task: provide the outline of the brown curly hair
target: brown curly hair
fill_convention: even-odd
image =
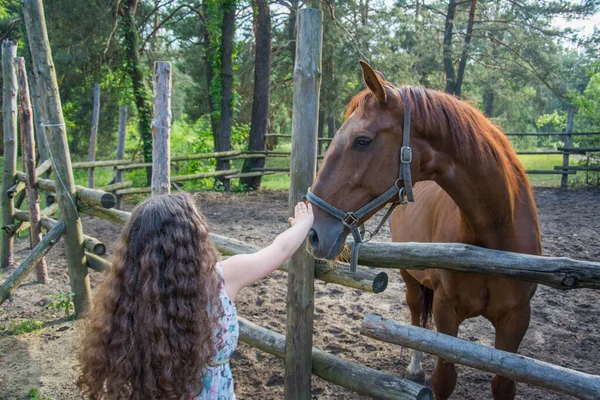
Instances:
[[[219,300],[220,279],[215,269],[217,253],[208,236],[208,226],[189,195],[179,193],[154,197],[143,202],[136,207],[124,229],[110,268],[95,297],[87,316],[79,359],[82,370],[77,382],[83,396],[92,399],[176,399],[189,398],[202,389],[202,370],[216,354],[213,333],[217,318],[223,311]]]

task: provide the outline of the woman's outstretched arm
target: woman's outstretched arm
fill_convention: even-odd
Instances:
[[[308,232],[312,226],[314,218],[311,204],[307,204],[300,202],[296,205],[294,218],[289,218],[288,220],[292,226],[281,234],[268,246],[253,254],[243,254],[230,257],[222,262],[225,282],[225,288],[230,299],[234,300],[239,290],[263,278],[268,275],[288,260],[304,241]]]

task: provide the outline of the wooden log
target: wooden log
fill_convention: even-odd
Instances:
[[[117,196],[121,196],[135,194],[140,194],[151,193],[151,187],[143,187],[139,188],[134,188],[120,189],[115,192],[116,197]]]
[[[158,195],[170,193],[170,140],[171,118],[171,62],[155,62],[154,69],[154,118],[152,122],[152,144],[153,148],[152,163],[152,181],[151,185],[153,197]]]
[[[120,189],[123,189],[131,187],[133,185],[133,181],[125,181],[123,182],[113,183],[102,187],[98,189],[105,191],[106,192],[114,192]],[[115,208],[119,208],[118,203],[119,205],[119,199],[117,196],[116,204]]]
[[[246,173],[241,173],[229,175],[226,176],[227,179],[253,177],[276,174],[274,173],[276,172],[248,172]]]
[[[84,205],[80,205],[79,210],[80,212],[100,218],[108,220],[123,225],[127,222],[131,215],[130,212],[112,209],[106,209],[98,207],[88,206]]]
[[[570,166],[566,167],[566,170],[581,171],[600,171],[600,166]],[[553,168],[556,170],[565,170],[565,167],[561,166],[554,166]]]
[[[93,237],[83,234],[83,246],[87,249],[95,254],[100,255],[106,254],[106,245],[97,239]],[[58,210],[58,204],[56,203],[41,211],[41,226],[50,231],[58,222],[58,221],[49,216]],[[26,223],[29,227],[30,219],[28,213],[20,210],[15,210],[15,218],[22,221],[24,227]]]
[[[519,136],[553,136],[553,135],[557,136],[561,136],[565,134],[564,132],[505,132],[505,135],[512,136],[510,135]],[[576,136],[595,135],[600,135],[600,132],[573,132],[572,135]]]
[[[516,151],[517,155],[562,155],[566,153],[563,151]]]
[[[241,171],[238,169],[229,169],[231,170],[226,170],[207,172],[200,173],[194,174],[174,176],[170,178],[172,182],[179,182],[198,179],[206,178],[211,177],[224,176],[238,173]]]
[[[600,152],[600,147],[570,147],[567,146],[563,147],[557,147],[557,149],[564,152],[573,153],[581,153],[596,152]]]
[[[289,173],[289,168],[254,168],[250,171],[255,172],[282,172]]]
[[[65,124],[63,116],[58,86],[47,33],[42,0],[21,0],[22,8],[32,59],[32,64],[41,98],[45,121],[44,126],[49,146],[49,151],[55,168],[54,173],[57,188],[56,195],[60,210],[61,217],[66,223],[65,248],[71,287],[71,291],[75,294],[73,299],[74,303],[75,315],[80,317],[89,303],[91,295],[88,275],[82,243],[82,228],[75,201],[76,193],[72,171]]]
[[[9,40],[2,41],[2,66],[3,88],[2,110],[3,128],[3,144],[4,152],[1,201],[2,211],[2,225],[13,225],[14,202],[12,197],[9,197],[8,193],[12,186],[16,183],[15,179],[17,159],[17,104],[16,100],[17,86],[17,80],[13,64],[13,60],[16,56],[17,44]],[[4,270],[12,263],[13,249],[13,238],[8,231],[3,230],[1,234],[0,257],[0,270]]]
[[[290,168],[289,214],[293,215],[295,204],[301,200],[312,183],[316,172],[317,128],[321,74],[322,32],[322,10],[305,8],[298,11],[297,16],[296,54],[293,78],[294,82],[292,122],[292,153]],[[311,359],[314,301],[314,259],[308,250],[308,246],[305,242],[290,259],[287,292],[287,319],[286,326],[284,391],[286,400],[311,400]]]
[[[266,158],[267,156],[263,154],[242,154],[233,156],[228,157],[224,157],[220,159],[222,160],[227,161],[243,159],[262,158]]]
[[[93,105],[92,118],[90,140],[90,144],[88,157],[88,161],[91,162],[95,161],[98,127],[99,120],[100,102],[100,85],[95,83],[93,91]],[[94,168],[90,167],[88,170],[88,188],[94,188]]]
[[[315,278],[324,282],[329,283],[337,284],[369,292],[378,293],[382,292],[387,288],[388,278],[386,273],[359,266],[355,275],[350,272],[347,265],[339,263],[320,263],[318,262],[315,269]],[[254,253],[260,250],[259,246],[254,245],[212,233],[209,233],[211,240],[217,249],[221,254],[229,256],[239,254],[249,254]],[[288,272],[288,263],[284,263],[278,270]],[[333,266],[328,265],[333,264]]]
[[[25,278],[52,247],[55,244],[66,229],[66,224],[61,220],[56,225],[56,226],[45,235],[42,240],[29,254],[19,267],[4,281],[0,287],[0,304],[2,304],[17,288]]]
[[[575,174],[576,172],[577,171],[567,170],[563,171],[549,170],[526,170],[527,175],[528,174],[534,174],[538,175],[551,174],[549,175],[555,174],[553,175],[559,174],[563,175],[564,174]]]
[[[116,165],[116,169],[119,170],[124,171],[128,170],[141,169],[147,168],[152,166],[152,163],[130,163],[126,165]]]
[[[108,160],[88,162],[74,162],[72,165],[73,169],[82,169],[91,168],[106,167],[125,166],[133,164],[133,161],[129,160],[120,160]]]
[[[89,205],[96,206],[100,206],[106,208],[113,208],[117,202],[115,196],[111,193],[96,189],[90,189],[78,185],[74,187],[76,188],[77,198]],[[38,187],[44,190],[51,192],[56,193],[56,185],[55,181],[40,179],[37,182]],[[26,176],[23,172],[17,171],[16,176],[19,181],[26,181]]]
[[[120,106],[119,109],[118,141],[117,143],[116,158],[118,160],[123,160],[125,152],[126,133],[127,121],[127,106]],[[114,183],[117,184],[123,182],[123,171],[116,168],[114,168]],[[121,210],[121,204],[122,196],[117,194],[116,199],[116,208]],[[106,191],[113,191],[111,190],[105,190]]]
[[[36,147],[39,152],[40,157],[40,161],[43,161],[42,165],[49,160],[48,144],[43,127],[43,115],[42,106],[35,76],[30,72],[28,76],[30,84],[30,95],[33,109],[34,125],[36,136]],[[38,176],[45,179],[49,178],[49,173],[46,171],[38,175]]]
[[[369,242],[361,245],[359,251],[359,264],[381,268],[422,270],[432,268],[439,268],[465,272],[504,277],[539,283],[559,289],[568,289],[587,288],[600,289],[600,263],[574,260],[566,257],[545,257],[487,249],[471,245],[456,243],[419,243],[415,242],[397,243]]]
[[[327,381],[366,396],[379,399],[399,400],[417,399],[421,400],[434,399],[431,390],[411,381],[399,378],[371,368],[342,359],[319,349],[311,348],[311,373]],[[282,359],[285,359],[286,336],[261,327],[239,316],[240,334],[240,340],[249,345]]]
[[[185,161],[202,159],[219,158],[234,156],[239,155],[242,153],[240,150],[232,150],[230,151],[217,152],[209,153],[196,154],[182,155],[176,155],[171,157],[171,161]]]
[[[571,132],[573,131],[574,109],[573,107],[570,107],[568,111],[567,121],[564,138],[564,148],[570,148],[572,141]],[[571,171],[562,171],[561,182],[561,188],[566,189],[568,186],[568,176]],[[569,165],[569,161],[570,153],[566,152],[563,156],[563,168],[570,166]]]
[[[8,189],[7,191],[7,195],[9,199],[12,199],[25,188],[25,182],[19,181]]]
[[[448,362],[469,366],[481,370],[493,373],[515,380],[547,388],[562,393],[571,395],[581,399],[600,399],[600,376],[591,375],[551,364],[528,357],[491,348],[454,337],[418,327],[383,318],[379,315],[365,314],[360,334],[376,339],[432,354],[439,356]]]
[[[33,114],[29,92],[29,88],[24,58],[19,57],[14,59],[19,89],[18,93],[19,103],[19,119],[23,146],[22,151],[22,156],[27,178],[26,182],[29,214],[30,218],[30,231],[31,247],[33,248],[39,244],[42,239],[40,219],[40,214],[39,199],[37,187],[36,165],[34,139]],[[47,266],[44,258],[42,257],[36,267],[36,272],[38,283],[47,284]]]
[[[47,159],[41,163],[36,169],[36,177],[40,178],[44,176],[51,168],[52,167],[52,163],[51,159]]]
[[[97,272],[102,272],[111,267],[112,265],[109,261],[92,253],[86,252],[86,257],[87,263],[87,267]]]

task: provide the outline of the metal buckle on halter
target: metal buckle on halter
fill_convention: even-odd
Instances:
[[[401,187],[399,191],[399,204],[404,205],[408,204],[408,202],[406,198],[406,191],[404,187]]]
[[[351,229],[352,229],[358,225],[359,219],[354,216],[356,215],[352,212],[348,212],[342,221],[343,224],[347,227]]]
[[[412,161],[412,151],[411,147],[407,146],[402,146],[401,149],[400,158],[400,162],[403,164],[410,164]]]

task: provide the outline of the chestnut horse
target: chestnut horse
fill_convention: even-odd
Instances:
[[[312,188],[312,193],[330,205],[344,212],[355,211],[368,204],[394,186],[402,187],[398,173],[401,168],[400,153],[403,139],[404,101],[409,102],[411,161],[410,174],[414,183],[414,203],[396,208],[391,219],[392,240],[396,242],[460,242],[493,249],[540,255],[541,249],[539,222],[532,192],[523,167],[505,136],[476,109],[467,103],[445,93],[414,87],[395,88],[366,63],[361,62],[367,88],[352,99],[347,109],[344,122],[329,147]],[[437,331],[457,337],[459,326],[465,319],[480,316],[487,318],[495,328],[495,348],[516,353],[530,323],[530,301],[536,289],[536,284],[498,277],[440,269],[402,270],[401,274],[406,284],[406,297],[413,325],[419,325],[432,313]],[[340,253],[350,231],[348,224],[315,206],[315,221],[309,236],[315,256],[332,259]],[[447,399],[454,390],[457,377],[454,365],[439,357],[431,378],[435,399]],[[491,384],[494,399],[514,399],[516,391],[515,381],[496,375]],[[411,378],[423,377],[420,352],[411,351],[411,359],[406,375]],[[385,205],[381,205],[359,218],[361,224]]]

